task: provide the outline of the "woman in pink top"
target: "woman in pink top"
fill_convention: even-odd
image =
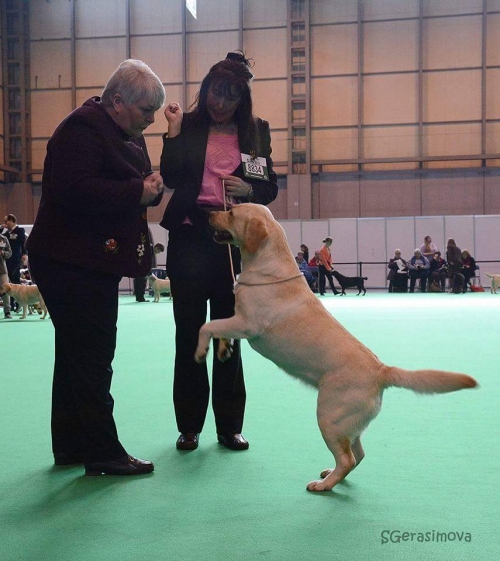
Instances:
[[[184,113],[178,103],[170,103],[165,111],[169,131],[164,135],[160,169],[166,185],[173,193],[160,224],[170,231],[167,253],[167,269],[171,284],[176,332],[176,351],[174,371],[174,406],[180,435],[176,443],[178,450],[193,450],[197,448],[208,408],[210,388],[207,366],[193,361],[199,329],[207,320],[207,303],[210,304],[210,320],[234,316],[233,281],[229,250],[231,252],[235,275],[241,270],[238,248],[214,243],[213,232],[208,223],[208,212],[243,202],[267,204],[275,199],[278,191],[277,177],[273,170],[269,123],[253,115],[250,83],[253,77],[249,62],[241,52],[227,54],[226,59],[214,65],[204,79],[195,101],[189,112]],[[214,356],[212,375],[212,401],[218,441],[231,450],[246,450],[249,443],[241,436],[246,398],[239,341],[235,341],[232,356],[225,362],[221,362]],[[250,167],[243,164],[250,158],[254,158]]]

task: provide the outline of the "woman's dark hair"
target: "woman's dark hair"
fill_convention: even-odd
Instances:
[[[258,151],[259,147],[258,129],[254,118],[250,85],[253,75],[251,71],[251,61],[240,51],[228,53],[225,59],[212,66],[209,72],[203,80],[195,101],[191,107],[197,124],[209,124],[211,120],[207,108],[207,99],[209,88],[213,86],[226,97],[237,95],[241,98],[234,114],[234,119],[237,125],[240,150],[247,153]]]

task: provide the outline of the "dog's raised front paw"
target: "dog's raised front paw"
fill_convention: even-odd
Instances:
[[[195,353],[194,358],[195,361],[200,364],[205,362],[208,354],[208,348],[204,349],[206,350],[201,350],[201,351],[197,349]]]
[[[234,348],[234,339],[220,339],[218,345],[217,358],[222,362],[226,362],[232,356]]]

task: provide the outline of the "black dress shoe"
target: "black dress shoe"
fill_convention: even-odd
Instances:
[[[194,450],[198,448],[199,442],[199,433],[181,433],[179,437],[176,442],[176,448],[179,450]]]
[[[125,456],[117,460],[112,461],[96,462],[85,464],[85,475],[91,476],[106,475],[138,475],[147,474],[153,472],[154,466],[152,462],[136,458],[132,456]]]
[[[249,447],[249,443],[241,434],[237,433],[235,434],[217,434],[218,442],[224,446],[229,449],[238,451],[241,450],[247,450]]]
[[[54,464],[57,466],[64,466],[80,464],[84,463],[83,455],[75,453],[74,454],[62,453],[54,453]]]

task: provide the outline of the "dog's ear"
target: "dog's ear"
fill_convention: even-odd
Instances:
[[[250,253],[255,253],[259,248],[261,244],[264,240],[268,238],[269,234],[266,224],[262,220],[258,218],[251,218],[247,224],[245,235],[245,249]]]

